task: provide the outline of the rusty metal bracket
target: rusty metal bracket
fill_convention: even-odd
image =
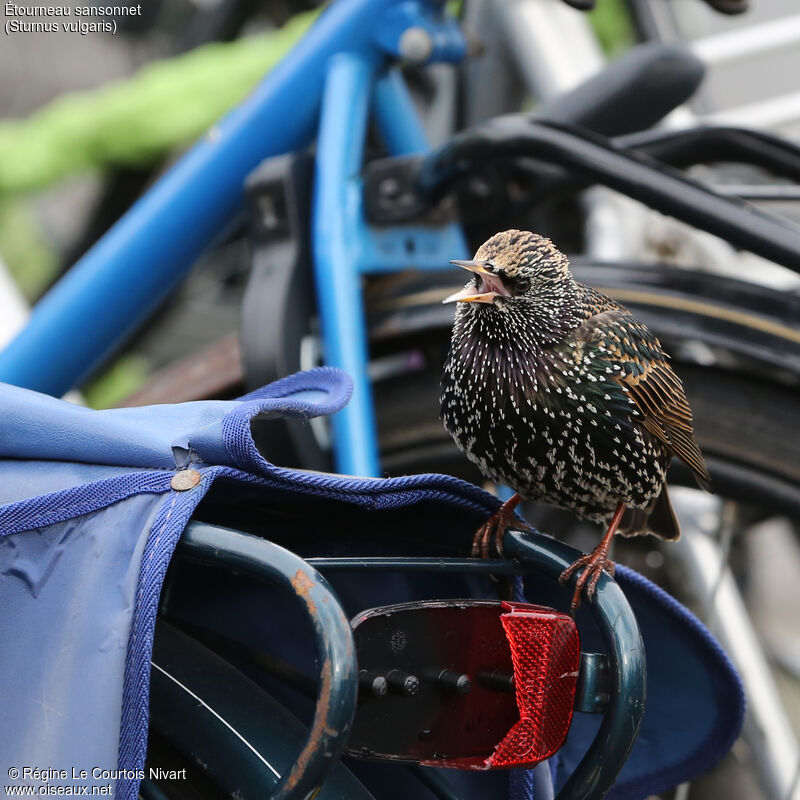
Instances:
[[[183,558],[206,564],[225,567],[282,587],[293,593],[304,607],[312,624],[321,670],[317,700],[313,719],[306,742],[290,770],[282,774],[270,800],[297,800],[314,794],[339,759],[352,723],[358,691],[358,679],[353,636],[348,619],[327,581],[310,565],[286,549],[258,537],[202,523],[191,523],[182,537],[178,553]]]

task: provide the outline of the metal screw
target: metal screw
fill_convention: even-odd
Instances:
[[[422,27],[414,26],[405,30],[401,36],[399,42],[399,51],[402,57],[414,63],[422,63],[428,60],[432,55],[434,48],[434,43],[430,34]]]
[[[376,675],[365,670],[359,671],[359,684],[361,689],[367,693],[377,697],[386,695],[388,687],[386,678],[381,675]]]
[[[515,689],[513,674],[499,669],[489,671],[482,671],[477,673],[478,681],[489,688],[501,691],[513,692]]]
[[[416,676],[408,674],[396,669],[387,672],[386,678],[388,685],[389,691],[395,694],[400,694],[406,696],[413,696],[419,691],[419,680]]]
[[[388,177],[381,180],[378,187],[379,194],[383,197],[389,199],[395,198],[399,194],[401,189],[400,183],[396,178]]]
[[[462,694],[467,694],[471,688],[471,682],[467,674],[463,674],[451,669],[444,669],[439,674],[437,678],[437,684],[446,690]]]

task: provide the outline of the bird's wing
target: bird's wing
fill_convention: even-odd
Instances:
[[[701,486],[708,488],[710,477],[693,434],[692,415],[682,383],[671,367],[656,337],[625,308],[617,306],[593,315],[574,331],[575,340],[602,360],[616,366],[612,377],[632,401],[641,415],[643,426],[694,471]]]

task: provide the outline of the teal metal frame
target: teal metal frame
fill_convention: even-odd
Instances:
[[[355,710],[358,688],[358,679],[354,640],[348,619],[327,582],[313,567],[291,552],[273,543],[252,535],[204,524],[190,524],[180,542],[180,557],[241,572],[262,581],[278,585],[295,595],[303,606],[312,625],[320,664],[322,668],[317,702],[308,737],[292,768],[281,776],[270,797],[274,800],[305,799],[321,786],[342,752]]]
[[[504,551],[510,559],[459,559],[428,557],[379,558],[365,557],[303,559],[277,545],[253,535],[196,522],[188,526],[176,555],[218,567],[232,569],[287,588],[304,604],[312,623],[320,662],[326,666],[321,677],[314,720],[295,772],[282,776],[271,798],[302,798],[322,783],[343,751],[357,696],[357,669],[352,632],[345,614],[321,573],[341,571],[392,571],[511,575],[540,575],[554,581],[580,553],[563,543],[538,533],[508,531],[504,538]],[[592,667],[584,672],[581,694],[587,698],[608,694],[599,731],[581,761],[557,796],[557,800],[599,800],[610,790],[637,737],[644,710],[646,686],[646,669],[644,648],[636,619],[623,593],[611,577],[603,573],[589,608],[607,646],[607,659],[583,658]]]

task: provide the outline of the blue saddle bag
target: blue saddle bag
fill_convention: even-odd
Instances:
[[[209,401],[98,412],[0,383],[0,777],[28,768],[15,783],[77,785],[73,770],[86,770],[86,785],[111,784],[117,798],[136,798],[147,745],[150,660],[159,599],[168,565],[183,530],[212,484],[245,487],[270,503],[301,503],[350,515],[354,524],[375,536],[397,515],[413,513],[431,526],[432,535],[468,542],[472,532],[499,505],[495,496],[447,475],[423,475],[386,479],[353,478],[278,467],[264,459],[250,434],[253,417],[281,415],[305,420],[338,411],[348,400],[352,383],[340,370],[321,368],[287,377],[237,401]],[[648,704],[640,737],[610,797],[641,799],[705,772],[729,750],[741,727],[744,703],[740,681],[724,653],[700,623],[677,602],[635,572],[619,566],[617,576],[640,621],[648,659]],[[557,785],[564,780],[591,740],[597,720],[577,714],[568,740],[552,770]],[[361,596],[346,586],[336,587],[349,614],[382,602],[403,602],[411,595],[392,594],[383,581],[379,590]],[[468,798],[470,781],[482,781],[477,796],[505,796],[507,773],[485,776],[459,775]],[[191,468],[202,478],[186,490],[173,489],[173,476]],[[547,602],[531,579],[525,585],[529,602]],[[499,793],[486,794],[492,780]],[[67,770],[67,780],[54,775]]]

